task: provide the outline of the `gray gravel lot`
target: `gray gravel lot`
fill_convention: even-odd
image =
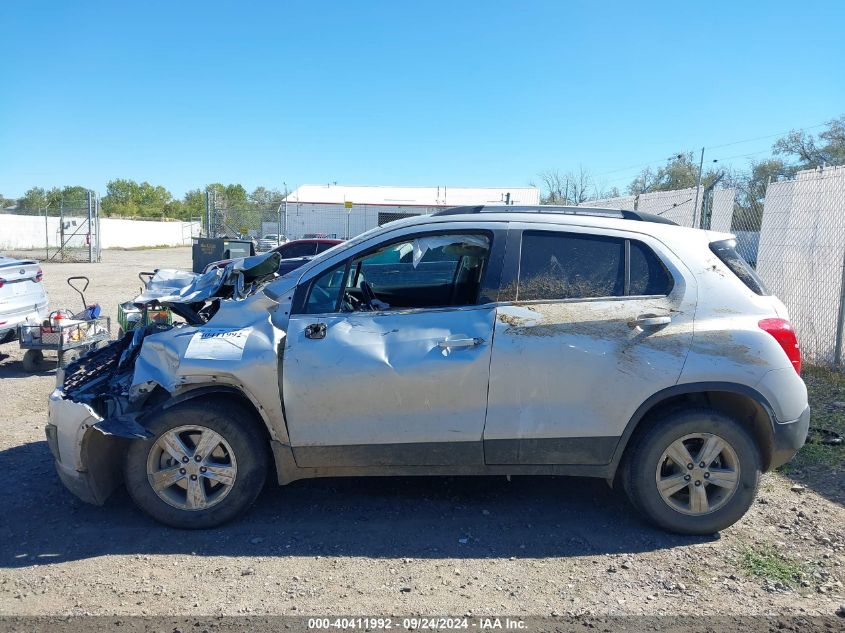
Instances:
[[[0,346],[0,469],[4,477],[0,493],[0,614],[200,614],[517,614],[833,614],[845,599],[845,510],[841,505],[778,474],[766,475],[757,504],[742,522],[718,536],[695,538],[667,535],[644,524],[620,495],[600,481],[556,478],[387,478],[301,481],[284,488],[269,487],[246,517],[220,529],[192,533],[163,527],[137,512],[122,490],[103,508],[85,505],[64,490],[56,477],[43,434],[47,397],[55,382],[53,369],[34,376],[23,372],[16,343]],[[139,271],[157,267],[190,267],[189,248],[140,251],[104,251],[102,264],[44,264],[45,282],[53,307],[77,306],[78,296],[64,283],[67,275],[90,275],[89,299],[101,302],[107,315],[116,316],[116,305],[137,293]],[[783,582],[754,556],[788,566],[795,573],[789,582]]]

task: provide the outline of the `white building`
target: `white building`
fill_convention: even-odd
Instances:
[[[468,205],[535,205],[540,203],[540,190],[534,187],[471,188],[438,186],[426,187],[351,186],[330,184],[326,185],[303,185],[288,195],[283,210],[285,217],[286,235],[293,240],[311,234],[323,234],[329,237],[347,238],[388,222],[408,216],[429,214],[444,208]]]

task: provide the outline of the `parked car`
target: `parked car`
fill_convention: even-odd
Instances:
[[[42,283],[43,273],[39,263],[34,260],[23,260],[0,256],[0,343],[12,340],[16,335],[18,326],[25,323],[39,323],[48,316],[48,299]]]
[[[258,252],[265,252],[275,248],[285,243],[286,239],[284,235],[274,234],[268,234],[257,241],[256,250]]]
[[[329,239],[303,239],[288,242],[272,249],[272,251],[280,254],[283,260],[280,264],[279,275],[283,275],[309,261],[311,257],[343,242],[343,240]],[[207,264],[203,272],[207,272],[215,268],[222,268],[233,261],[233,259],[224,259]]]
[[[732,235],[676,226],[662,218],[634,212],[558,207],[471,207],[400,220],[367,232],[314,258],[285,277],[270,279],[255,265],[213,270],[168,300],[175,310],[184,301],[187,324],[112,344],[71,366],[51,398],[47,436],[62,480],[80,499],[101,504],[122,480],[138,507],[165,524],[186,528],[211,527],[233,518],[250,506],[263,487],[269,466],[280,484],[308,477],[378,475],[574,475],[602,478],[625,491],[633,506],[657,525],[679,533],[710,534],[739,521],[755,498],[760,474],[787,462],[805,442],[810,416],[798,344],[783,305],[739,256]]]
[[[293,240],[275,249],[282,257],[282,259],[311,256],[318,254],[343,242],[344,240],[324,238],[311,238],[307,239]]]

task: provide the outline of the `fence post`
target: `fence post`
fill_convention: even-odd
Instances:
[[[45,259],[49,261],[49,232],[48,213],[48,209],[45,205],[44,211],[45,223]]]
[[[213,234],[211,224],[211,210],[210,193],[208,188],[205,193],[206,213],[206,237],[209,238],[213,237]]]
[[[63,195],[60,201],[60,231],[59,250],[59,254],[62,262],[65,260],[65,233],[64,214]]]
[[[840,295],[837,318],[834,357],[834,362],[837,367],[842,367],[843,357],[843,331],[845,331],[845,250],[843,256],[841,279]]]
[[[88,224],[87,229],[87,237],[89,256],[89,264],[94,262],[93,228],[92,192],[88,190],[86,195],[87,203],[87,220]]]

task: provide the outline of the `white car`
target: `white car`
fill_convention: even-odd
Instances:
[[[38,262],[34,260],[22,260],[0,256],[0,342],[7,342],[15,337],[19,325],[27,323],[38,323],[48,316],[48,299],[42,283],[43,272]]]
[[[286,239],[284,235],[274,234],[268,234],[258,240],[256,247],[256,251],[261,252],[265,252],[275,248],[285,243]]]
[[[100,504],[122,481],[139,507],[167,525],[196,528],[218,525],[245,510],[259,494],[269,471],[281,485],[301,478],[374,475],[572,475],[604,478],[625,490],[634,507],[659,526],[681,533],[711,534],[738,521],[753,503],[761,473],[787,462],[806,440],[810,415],[797,340],[782,302],[772,295],[737,253],[732,235],[682,227],[647,213],[565,207],[466,207],[392,222],[331,248],[282,277],[275,277],[279,254],[271,253],[214,269],[174,295],[157,299],[187,321],[164,331],[142,330],[71,365],[51,400],[47,435],[62,481],[81,498]]]

